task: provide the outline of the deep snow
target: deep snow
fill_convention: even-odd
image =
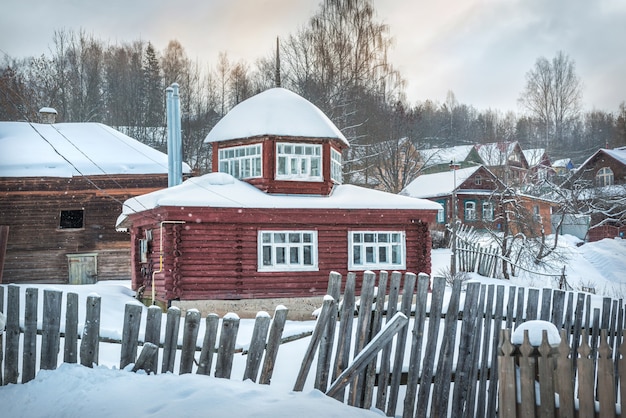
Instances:
[[[311,378],[302,393],[291,392],[309,337],[281,346],[271,386],[266,386],[240,381],[245,365],[245,356],[236,355],[231,380],[195,375],[176,376],[171,374],[147,375],[118,369],[120,352],[118,345],[101,343],[99,368],[90,369],[75,365],[62,364],[55,371],[39,371],[35,380],[25,384],[12,384],[0,388],[0,408],[4,417],[99,417],[124,416],[144,417],[201,416],[224,417],[354,417],[385,416],[379,411],[368,411],[350,407],[327,397],[312,388]],[[570,253],[567,263],[568,280],[575,288],[593,283],[599,294],[616,297],[623,291],[626,281],[626,240],[608,239],[576,247],[576,238],[566,236],[561,238],[561,246]],[[89,293],[96,292],[102,297],[101,335],[117,338],[121,337],[121,327],[125,302],[136,303],[127,282],[103,282],[95,285],[79,286],[36,286],[42,288],[57,288],[67,292],[77,292],[82,303]],[[553,284],[551,280],[525,273],[509,282],[497,280],[498,284],[540,287]],[[449,250],[434,250],[433,255],[433,273],[443,270],[450,261]],[[253,320],[244,320],[240,326],[237,346],[244,347],[251,337]],[[314,321],[288,322],[284,334],[295,334],[314,328]],[[491,283],[495,280],[472,275],[474,280]],[[78,318],[85,318],[83,305]],[[554,273],[559,272],[561,267],[555,267]]]

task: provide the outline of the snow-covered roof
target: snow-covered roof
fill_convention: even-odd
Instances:
[[[496,143],[489,143],[476,145],[477,152],[483,161],[487,166],[497,166],[504,165],[507,161],[509,157],[514,151],[518,143],[516,142],[498,142]]]
[[[271,88],[238,104],[219,121],[208,134],[204,142],[209,143],[264,135],[268,135],[338,139],[347,146],[348,142],[341,132],[320,109],[304,98],[284,88]]]
[[[441,164],[446,164],[452,162],[460,162],[465,161],[475,145],[462,145],[446,148],[436,148],[420,150],[419,152],[424,162],[424,166],[428,167]]]
[[[573,168],[573,164],[570,158],[563,158],[565,159],[560,159],[555,161],[552,163],[552,167],[557,168],[569,168],[567,167]]]
[[[626,165],[626,147],[619,147],[621,148],[608,149],[604,149],[605,154],[606,153],[623,164]]]
[[[100,123],[73,123],[43,124],[23,122],[0,122],[0,177],[70,177],[83,175],[126,174],[160,174],[168,172],[168,159],[167,155],[113,129]],[[183,173],[191,172],[190,167],[183,163]]]
[[[401,195],[408,196],[414,198],[429,198],[450,195],[454,189],[459,187],[465,181],[483,166],[473,166],[473,167],[430,174],[425,174],[421,175],[415,179],[400,192]]]
[[[530,167],[534,167],[542,163],[542,158],[546,151],[544,148],[538,148],[534,149],[527,149],[522,151]]]
[[[291,195],[275,195],[266,193],[247,183],[239,180],[228,174],[216,172],[188,179],[180,185],[157,191],[126,200],[123,206],[122,214],[118,220],[118,227],[128,215],[164,206],[243,208],[277,209],[281,208],[296,209],[393,209],[438,210],[442,208],[439,204],[426,200],[407,197],[352,185],[336,185],[329,196]]]

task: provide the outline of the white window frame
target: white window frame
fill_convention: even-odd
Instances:
[[[342,154],[338,151],[331,147],[331,180],[341,185],[343,181],[342,162]]]
[[[603,167],[598,170],[596,177],[596,183],[598,187],[602,187],[609,186],[613,185],[614,181],[614,174],[610,167]]]
[[[219,149],[219,159],[218,163],[219,171],[230,174],[237,179],[254,178],[262,177],[263,170],[262,163],[262,152],[263,154],[262,144],[253,144],[249,145],[231,147]]]
[[[257,270],[261,272],[290,271],[318,271],[318,235],[316,230],[258,230]],[[309,252],[310,262],[305,264],[307,248]]]
[[[467,221],[476,221],[477,219],[476,206],[476,202],[474,201],[465,201],[464,204],[464,220]]]
[[[406,235],[404,231],[371,231],[348,231],[348,270],[406,270]],[[385,257],[385,260],[381,261],[380,257]],[[394,260],[394,250],[396,251]]]
[[[280,142],[276,144],[276,174],[275,176],[277,180],[319,181],[323,181],[322,148],[322,144],[290,143],[282,143]]]
[[[483,221],[487,221],[490,222],[494,220],[494,206],[492,202],[488,201],[484,201],[482,204],[482,217]]]

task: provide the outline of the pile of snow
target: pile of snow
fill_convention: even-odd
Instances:
[[[550,322],[541,320],[531,320],[523,323],[516,328],[511,337],[512,344],[519,345],[523,344],[525,331],[528,331],[529,343],[536,348],[542,344],[543,336],[543,332],[546,331],[548,343],[552,346],[558,346],[561,341],[560,335],[555,325]]]

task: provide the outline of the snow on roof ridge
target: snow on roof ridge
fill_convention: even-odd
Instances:
[[[265,135],[271,135],[318,138],[331,138],[340,140],[344,145],[349,146],[348,142],[345,137],[329,118],[316,106],[301,96],[285,88],[276,87],[267,90],[243,101],[230,110],[211,130],[205,139],[204,143],[219,142],[234,139],[246,138]]]

